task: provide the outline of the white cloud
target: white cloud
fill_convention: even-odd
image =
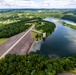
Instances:
[[[76,0],[38,0],[40,1],[32,0],[0,0],[0,8],[76,8]]]
[[[76,32],[73,32],[76,30],[70,30],[69,28],[69,31],[66,27],[66,36],[64,36],[66,39],[70,41],[67,47],[69,51],[74,52],[76,52],[76,34],[75,36]]]

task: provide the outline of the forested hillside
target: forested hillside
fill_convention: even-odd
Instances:
[[[50,28],[52,28],[49,23],[48,24],[47,21],[45,26],[39,26],[39,24],[42,20],[43,19],[49,17],[60,18],[70,20],[76,22],[76,15],[75,11],[71,10],[72,11],[68,10],[47,10],[49,11],[45,10],[36,10],[35,12],[28,10],[27,11],[23,10],[22,11],[20,10],[8,10],[4,11],[5,10],[1,11],[0,16],[0,38],[7,38],[22,32],[29,28],[30,26],[36,23],[37,25],[35,27],[36,29],[40,29],[43,28],[41,29],[45,31],[43,32],[50,32],[51,34]]]
[[[22,19],[21,21],[9,24],[5,25],[1,25],[0,30],[0,38],[7,38],[20,33],[26,30],[33,25],[35,25],[35,28],[38,30],[43,30],[43,32],[47,32],[48,35],[52,33],[52,30],[53,32],[55,28],[55,24],[51,22],[45,21],[40,18],[34,18],[32,19]],[[42,23],[43,23],[43,24],[42,25]]]
[[[76,22],[76,15],[65,15],[61,18],[64,19],[69,20],[75,22]]]

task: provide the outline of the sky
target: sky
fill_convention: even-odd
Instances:
[[[5,8],[76,8],[76,0],[0,0],[0,9]]]

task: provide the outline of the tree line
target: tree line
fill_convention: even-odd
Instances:
[[[67,26],[71,28],[76,30],[76,26],[74,25],[69,24],[64,22],[62,22],[64,26]]]
[[[20,21],[20,22],[13,23],[8,25],[2,25],[0,28],[0,38],[7,38],[17,34],[24,31],[30,27],[29,25],[25,25],[25,22]]]
[[[53,32],[56,27],[56,25],[54,23],[42,20],[41,21],[37,21],[37,25],[35,25],[35,29],[40,30],[42,30],[42,32],[46,32],[47,36],[48,36]],[[42,23],[43,23],[43,24],[42,25]]]
[[[34,19],[24,18],[26,19],[21,19],[21,21],[12,23],[11,24],[3,25],[0,26],[0,38],[8,38],[15,35],[20,33],[24,31],[29,28],[32,24],[33,23],[35,22],[32,20],[39,20],[41,18],[32,18]],[[31,25],[30,25],[26,23],[31,23]]]
[[[69,20],[75,22],[76,22],[76,15],[65,15],[61,18],[64,19]]]
[[[57,75],[57,74],[62,72],[71,70],[75,68],[76,68],[76,55],[68,57],[60,58],[46,58],[38,54],[34,54],[24,55],[18,55],[12,54],[14,55],[9,54],[4,57],[6,58],[1,59],[0,62],[0,75]]]

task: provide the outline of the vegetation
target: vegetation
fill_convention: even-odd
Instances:
[[[0,38],[7,38],[17,34],[23,31],[24,31],[30,27],[30,25],[25,25],[25,22],[19,21],[21,22],[13,23],[10,25],[11,24],[7,25],[4,25],[0,27]]]
[[[0,40],[0,44],[7,40],[8,39],[4,39],[3,38],[7,38],[22,32],[26,30],[31,26],[34,24],[35,26],[34,30],[35,29],[42,32],[46,32],[47,34],[47,36],[51,34],[54,30],[55,28],[55,24],[51,22],[50,22],[45,21],[41,20],[47,17],[50,17],[66,19],[76,22],[76,12],[74,11],[68,12],[70,11],[60,10],[38,10],[34,12],[30,11],[20,10],[21,11],[17,10],[12,10],[10,11],[0,11],[0,37],[1,39]],[[42,56],[37,54],[21,55],[9,55],[11,54],[7,55],[6,54],[5,58],[1,59],[0,62],[0,75],[56,75],[61,72],[72,70],[75,68],[76,68],[76,55],[74,56],[67,57],[61,58],[46,58]],[[38,39],[42,37],[41,36],[40,34],[35,35],[33,32],[33,36]],[[67,24],[64,23],[64,25],[66,25],[74,29],[76,29],[76,26],[74,26]]]
[[[0,24],[0,38],[8,38],[12,36],[22,32],[29,28],[31,25],[35,24],[35,29],[36,29],[42,32],[47,32],[47,36],[48,35],[52,33],[52,30],[54,30],[55,26],[54,24],[46,21],[44,21],[40,18],[44,18],[40,15],[43,14],[45,12],[46,15],[44,16],[47,16],[46,12],[47,13],[46,11],[42,11],[41,13],[38,11],[34,12],[30,11],[21,11],[23,12],[19,11],[13,10],[15,11],[10,12],[12,11],[6,13],[3,11],[5,13],[1,13],[0,16],[0,21],[1,19]],[[40,36],[41,36],[43,35],[37,34]],[[38,28],[41,27],[40,29]],[[50,12],[49,13],[50,15]]]
[[[9,39],[7,38],[1,38],[0,40],[0,44],[2,44]]]
[[[75,22],[76,22],[76,15],[65,15],[61,18],[64,19],[69,20]]]
[[[57,75],[57,74],[62,72],[71,70],[75,68],[76,68],[76,55],[65,58],[46,58],[40,55],[36,54],[22,55],[14,55],[16,54],[12,55],[8,54],[10,55],[6,55],[5,58],[1,59],[0,62],[0,75]]]
[[[7,38],[22,32],[26,30],[31,26],[33,25],[33,21],[40,19],[39,18],[27,19],[29,18],[25,19],[27,18],[20,20],[22,21],[11,23],[12,24],[1,25],[0,28],[0,38]]]
[[[55,27],[56,27],[54,23],[46,21],[45,21],[41,19],[42,20],[37,20],[35,23],[35,28],[34,29],[41,32],[41,33],[45,33],[46,31],[46,36],[48,36],[54,31]],[[42,38],[42,34],[36,34],[35,36],[36,40],[41,39]]]
[[[46,21],[40,21],[42,22],[37,22],[37,25],[35,25],[35,29],[40,30],[42,30],[42,32],[46,32],[47,34],[47,36],[53,32],[55,28],[56,27],[54,23]]]
[[[71,72],[75,74],[76,74],[76,67],[75,69],[70,71]]]
[[[34,37],[36,40],[36,33],[32,32],[33,39]]]
[[[34,28],[39,29],[38,27],[41,27],[40,29],[42,29],[39,31],[44,31],[48,32],[47,36],[48,35],[51,33],[52,29],[49,29],[54,27],[49,26],[52,24],[48,22],[44,23],[44,25],[40,26],[39,25],[41,21],[42,24],[43,21],[41,20],[47,17],[61,18],[71,20],[75,22],[76,20],[76,15],[75,11],[71,10],[47,10],[49,11],[45,10],[36,10],[35,12],[28,10],[27,11],[23,10],[0,10],[0,38],[5,38],[10,37],[24,31],[30,27],[30,26],[31,25],[34,24],[36,24],[36,27]],[[29,23],[31,24],[29,25],[28,23]],[[37,19],[38,17],[38,21]],[[46,27],[48,28],[45,28]]]
[[[62,22],[64,26],[67,26],[73,29],[76,29],[76,26],[74,25],[69,24],[64,22]]]
[[[34,38],[37,40],[39,40],[43,38],[42,35],[43,34],[39,34],[32,32],[33,39]]]

